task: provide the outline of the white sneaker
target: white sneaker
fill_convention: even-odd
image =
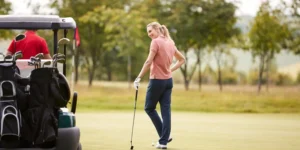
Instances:
[[[167,145],[163,145],[158,142],[156,145],[156,149],[167,149]]]
[[[171,136],[168,140],[168,143],[172,141],[173,140]]]
[[[173,140],[171,136],[168,140],[168,144],[169,143]],[[159,143],[154,141],[152,142],[152,146],[155,146],[155,144]]]

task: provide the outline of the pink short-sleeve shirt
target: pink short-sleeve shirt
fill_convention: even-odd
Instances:
[[[150,79],[168,79],[172,77],[172,74],[170,66],[171,66],[173,59],[175,53],[177,49],[174,42],[171,40],[162,36],[157,37],[159,38],[154,39],[151,41],[150,50],[155,53],[155,56],[151,65],[150,70]]]

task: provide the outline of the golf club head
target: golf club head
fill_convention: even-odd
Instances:
[[[44,69],[45,65],[48,65],[46,66],[51,65],[51,61],[47,61],[43,63],[43,67]]]
[[[64,59],[65,61],[65,55],[59,55],[55,58],[58,59]]]
[[[19,51],[15,53],[13,57],[14,57],[14,61],[16,61],[18,59],[23,57],[23,55],[21,51]]]
[[[65,55],[60,53],[56,53],[58,54],[54,54],[52,57],[53,60],[55,60],[55,59],[64,57],[65,59]]]
[[[67,44],[70,42],[70,39],[66,38],[62,38],[58,41],[58,45],[62,45]]]
[[[21,54],[15,55],[15,60],[19,59],[23,57],[23,56],[22,52]]]
[[[24,34],[20,34],[16,36],[15,39],[16,42],[21,40],[25,38],[26,36]]]
[[[15,54],[15,55],[20,54],[22,54],[22,51],[17,51]]]
[[[55,53],[52,57],[53,60],[57,57],[58,53],[56,55]]]
[[[59,58],[58,60],[58,58],[54,60],[53,63],[53,67],[57,67],[57,63],[64,63],[65,61],[65,59],[63,58]]]
[[[56,63],[65,63],[65,59],[64,58],[60,58],[56,60]]]
[[[0,53],[0,54],[4,59],[5,55],[2,53]]]
[[[36,64],[36,62],[33,62],[29,61],[28,64],[28,66],[35,66]]]
[[[30,57],[30,61],[33,62],[37,62],[41,61],[40,58],[35,57],[31,56],[33,57]]]
[[[38,53],[38,54],[33,57],[35,57],[40,59],[44,58],[44,54],[42,53]]]
[[[4,61],[6,61],[8,59],[12,59],[13,58],[12,55],[7,55],[4,57]]]
[[[61,53],[58,53],[57,57],[63,57],[61,56],[65,57],[65,55]]]

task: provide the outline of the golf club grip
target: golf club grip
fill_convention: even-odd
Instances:
[[[138,91],[138,86],[136,92],[135,97],[135,101],[137,101]]]

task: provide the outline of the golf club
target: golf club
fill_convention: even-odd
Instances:
[[[4,61],[6,61],[8,59],[12,59],[12,56],[10,55],[8,55],[4,57]]]
[[[59,58],[57,59],[56,59],[55,63],[55,67],[57,67],[57,63],[62,63],[62,65],[65,61],[65,59],[63,58]]]
[[[56,53],[58,54],[54,54],[52,58],[53,59],[57,58],[58,57],[65,57],[65,55],[60,53]]]
[[[63,53],[65,56],[66,54],[66,48],[67,44],[71,43],[70,42],[70,39],[66,38],[61,38],[58,42],[57,46],[57,50],[59,53],[59,48],[62,44],[64,46]],[[63,73],[65,76],[66,72],[66,63],[64,63],[63,66]]]
[[[45,68],[45,64],[46,66],[51,65],[51,61],[47,61],[45,62],[44,62],[42,67]]]
[[[134,125],[135,118],[136,108],[137,99],[138,93],[138,86],[136,92],[135,97],[134,110],[133,122],[132,126],[131,139],[131,148],[129,149],[133,150],[134,146],[132,144],[133,133]]]
[[[65,59],[65,55],[63,54],[59,54],[54,58],[57,59],[61,59],[61,58]]]
[[[29,61],[28,64],[28,66],[35,66],[35,69],[37,69],[37,65],[36,62]]]
[[[38,64],[40,60],[38,60],[40,59],[33,56],[31,57],[30,58],[30,62],[29,60],[28,65],[29,65],[33,66],[34,64],[35,68],[36,70],[39,66],[39,64]]]
[[[0,54],[4,60],[5,55],[2,53],[0,53]]]
[[[61,45],[65,45],[69,43],[70,41],[70,39],[66,38],[62,38],[58,41],[57,46],[57,50],[59,53],[59,49]],[[65,52],[64,53],[65,55]]]
[[[44,58],[44,54],[43,53],[39,53],[33,57],[37,58],[41,59]]]
[[[67,38],[62,38],[58,41],[58,45],[62,45],[67,44],[71,41]]]
[[[16,60],[23,57],[23,55],[21,51],[16,52],[13,56],[13,61],[17,61]]]
[[[56,53],[58,54],[54,54],[52,58],[52,61],[55,62],[56,60],[61,58],[65,59],[65,55],[60,53]],[[54,65],[53,64],[53,66],[54,66]]]
[[[56,58],[53,62],[53,67],[56,67],[57,69],[57,63],[59,62],[60,63],[64,63],[65,61],[65,59],[63,58]]]
[[[35,55],[36,60],[38,64],[38,68],[41,68],[41,59],[44,58],[44,54],[42,53],[38,53],[40,54]]]
[[[35,57],[30,57],[30,61],[35,62],[41,61],[40,60],[40,59]]]

